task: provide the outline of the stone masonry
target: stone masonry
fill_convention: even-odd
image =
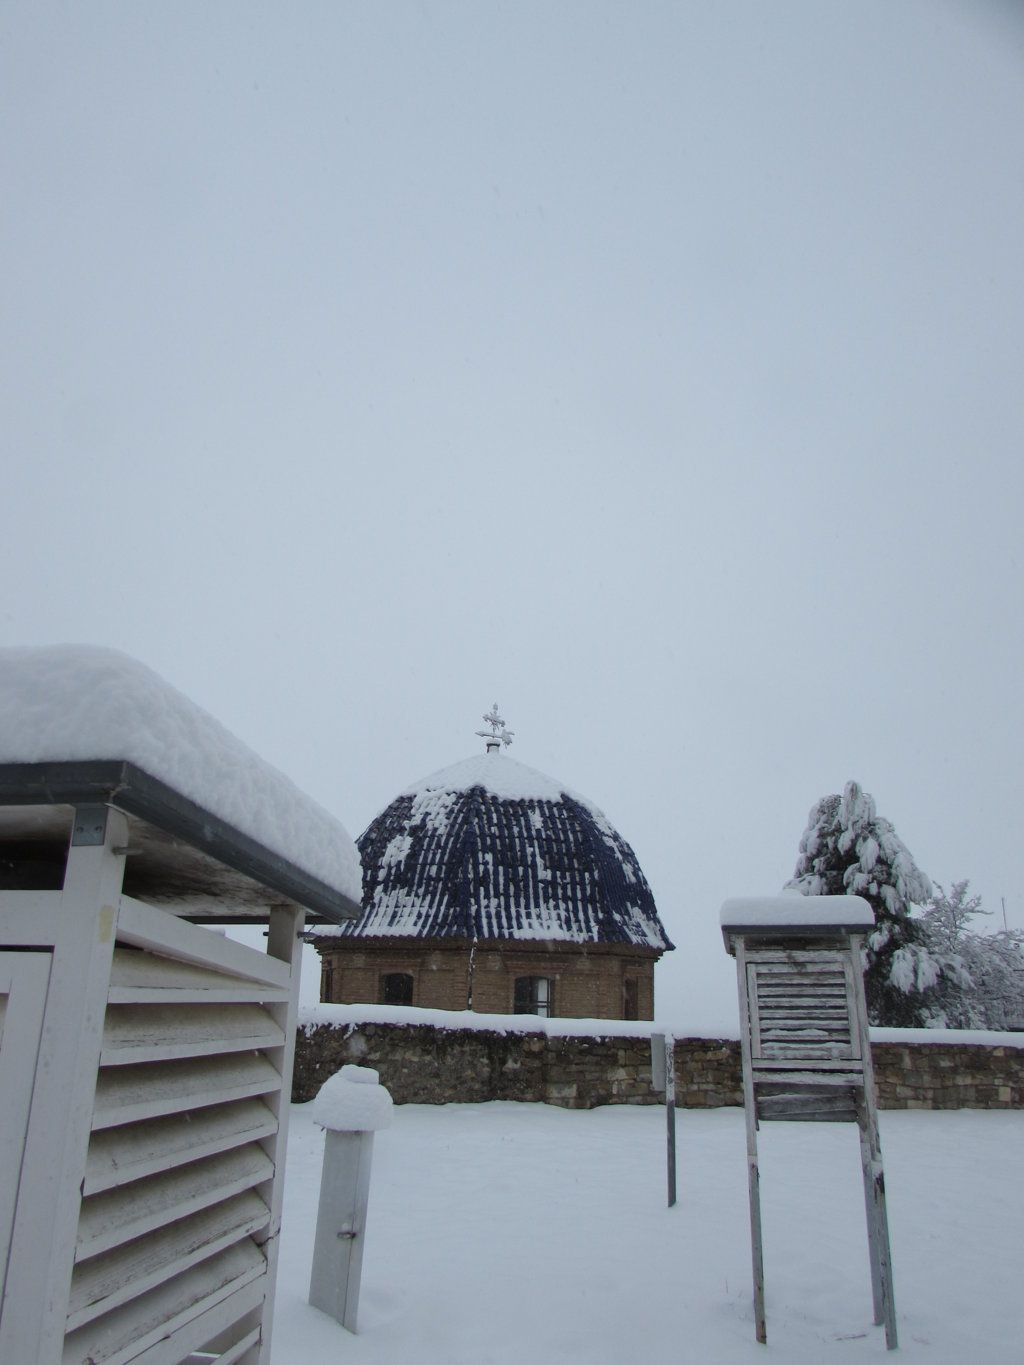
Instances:
[[[348,1062],[375,1067],[397,1103],[482,1102],[492,1100],[538,1101],[580,1110],[615,1103],[657,1104],[662,1098],[652,1090],[649,1041],[644,1036],[549,1036],[541,1032],[503,1032],[485,1029],[446,1029],[424,1024],[362,1023],[355,1025],[321,1025],[298,1031],[293,1096],[298,1103],[311,1099],[328,1076]],[[1020,1047],[916,1043],[875,1043],[873,1052],[880,1108],[1024,1108],[1024,1050]],[[698,1108],[742,1104],[738,1041],[691,1038],[676,1040],[677,1105]]]

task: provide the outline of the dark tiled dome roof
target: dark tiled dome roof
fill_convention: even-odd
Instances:
[[[555,941],[633,945],[663,951],[672,947],[657,914],[652,894],[633,851],[595,806],[544,776],[498,753],[475,756],[421,781],[390,803],[357,841],[363,864],[363,913],[360,919],[316,932],[336,936]]]

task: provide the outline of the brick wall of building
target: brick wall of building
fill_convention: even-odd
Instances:
[[[472,970],[472,1009],[479,1013],[512,1014],[516,977],[543,977],[553,982],[553,1018],[626,1018],[628,981],[634,982],[635,1016],[638,1020],[654,1018],[654,951],[601,945],[571,945],[511,943],[492,946],[479,944],[471,951],[465,942],[437,940],[429,941],[316,939],[322,962],[321,1000],[339,1003],[383,1003],[382,978],[391,972],[410,975],[413,983],[411,1004],[417,1007],[460,1011],[468,1008]]]
[[[540,1101],[574,1109],[612,1103],[657,1104],[662,1100],[651,1088],[650,1049],[647,1037],[552,1036],[539,1032],[519,1032],[370,1022],[300,1029],[297,1042],[293,1098],[299,1102],[311,1099],[325,1080],[346,1062],[375,1067],[397,1103],[481,1102],[491,1100]],[[1024,1108],[1024,1047],[949,1043],[874,1043],[872,1047],[880,1108]],[[676,1041],[677,1104],[697,1108],[742,1104],[738,1041],[689,1038]]]

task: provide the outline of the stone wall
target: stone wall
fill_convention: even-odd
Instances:
[[[492,1100],[542,1101],[564,1107],[584,1109],[611,1103],[657,1104],[662,1098],[652,1090],[649,1040],[639,1036],[550,1036],[544,1033],[369,1022],[343,1025],[319,1024],[298,1030],[293,1098],[300,1102],[311,1099],[327,1077],[347,1062],[375,1067],[397,1103],[482,1102]],[[996,1045],[880,1042],[873,1045],[880,1108],[1024,1108],[1024,1048]],[[742,1105],[739,1046],[737,1041],[690,1038],[676,1041],[677,1104],[693,1108]]]
[[[1017,1046],[875,1042],[872,1047],[879,1107],[886,1109],[1024,1108],[1024,1050]]]

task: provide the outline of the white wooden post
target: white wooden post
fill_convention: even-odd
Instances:
[[[741,1049],[748,1171],[748,1194],[750,1218],[754,1316],[756,1341],[766,1345],[766,1317],[765,1308],[762,1229],[759,1182],[759,1163],[756,1134],[758,1126],[753,1076],[751,1039],[749,1026],[750,1012],[745,946],[742,938],[735,947],[741,1026]]]
[[[331,1316],[351,1332],[356,1333],[364,1240],[372,1160],[373,1132],[391,1124],[392,1101],[388,1091],[379,1085],[376,1070],[348,1065],[325,1083],[314,1102],[313,1118],[327,1130],[309,1296],[310,1304]]]
[[[108,806],[77,808],[66,868],[37,1067],[48,1081],[32,1104],[12,1244],[16,1248],[23,1225],[30,1255],[12,1256],[7,1271],[0,1339],[0,1360],[14,1362],[57,1361],[62,1349],[90,1127],[128,831],[124,815]]]
[[[268,1053],[281,1076],[281,1090],[270,1100],[270,1107],[277,1114],[277,1133],[263,1141],[263,1148],[275,1163],[275,1177],[262,1192],[270,1205],[271,1217],[263,1245],[268,1265],[268,1283],[275,1286],[280,1246],[280,1232],[284,1186],[284,1168],[294,1055],[302,948],[301,936],[306,912],[300,907],[273,907],[269,919],[267,956],[284,962],[290,969],[291,985],[288,1002],[271,1006],[270,1013],[283,1030],[284,1044]],[[264,1302],[259,1349],[242,1358],[239,1365],[270,1365],[274,1296],[271,1291]]]
[[[898,1345],[892,1266],[881,1147],[877,1121],[874,1073],[863,977],[861,966],[864,940],[862,935],[852,935],[851,940],[851,958],[857,969],[852,972],[858,1033],[863,1064],[864,1087],[858,1110],[872,1286],[875,1325],[885,1325],[887,1349],[896,1349]]]

